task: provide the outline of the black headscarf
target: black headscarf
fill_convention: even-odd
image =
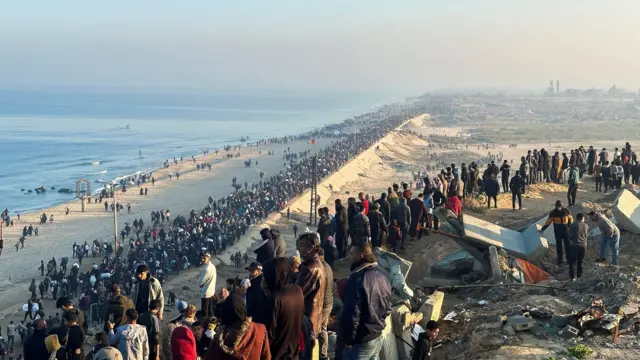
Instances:
[[[219,314],[221,323],[226,326],[233,326],[241,322],[245,321],[247,317],[246,306],[241,296],[233,291],[227,298],[223,303]]]
[[[263,270],[264,278],[270,291],[273,292],[277,291],[287,286],[290,282],[290,265],[288,259],[283,257],[275,258],[266,264]]]

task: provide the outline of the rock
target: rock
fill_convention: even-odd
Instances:
[[[510,336],[514,336],[516,335],[516,331],[515,330],[512,326],[508,325],[504,325],[502,328],[502,333],[505,335]]]
[[[507,325],[511,326],[516,331],[525,331],[530,329],[534,327],[537,323],[536,321],[528,317],[521,315],[515,315],[517,316],[512,316],[507,319]]]
[[[567,325],[565,328],[560,331],[560,335],[566,339],[572,339],[578,336],[579,332],[579,330],[573,326]]]

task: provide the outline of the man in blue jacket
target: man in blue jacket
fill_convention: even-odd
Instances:
[[[351,246],[349,254],[351,272],[347,282],[343,303],[343,308],[340,316],[338,336],[344,347],[342,360],[355,360],[375,358],[382,349],[383,341],[381,335],[385,325],[385,321],[391,312],[391,286],[386,276],[381,272],[377,270],[377,259],[372,252],[371,246],[366,243]]]

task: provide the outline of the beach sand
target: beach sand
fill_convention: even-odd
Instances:
[[[257,147],[241,148],[241,157],[221,160],[225,151],[220,152],[216,160],[215,151],[206,156],[196,157],[198,163],[212,162],[212,170],[192,171],[197,165],[186,159],[184,163],[154,172],[156,180],[155,187],[149,183],[143,186],[149,189],[148,196],[140,196],[138,186],[130,186],[125,194],[117,193],[117,201],[126,207],[118,213],[118,226],[120,230],[126,223],[132,224],[135,219],[142,219],[149,225],[151,210],[170,209],[173,219],[178,215],[187,215],[193,209],[198,211],[206,205],[209,196],[218,199],[233,192],[232,179],[236,175],[239,184],[259,182],[261,170],[265,173],[265,179],[276,174],[284,168],[283,151],[290,147],[292,152],[301,152],[307,150],[317,151],[331,144],[333,140],[328,138],[321,138],[313,145],[303,141],[297,141],[286,144],[268,144]],[[59,261],[62,256],[69,256],[70,266],[76,261],[72,257],[72,246],[74,242],[81,244],[85,242],[91,243],[95,239],[112,242],[114,237],[114,222],[112,212],[104,212],[104,204],[91,204],[86,212],[81,212],[79,200],[67,204],[63,204],[33,214],[22,214],[19,221],[14,217],[14,228],[4,228],[5,247],[0,260],[0,319],[19,310],[29,297],[28,288],[31,279],[35,278],[38,284],[42,279],[38,268],[41,260],[47,261],[54,257]],[[30,224],[39,227],[39,237],[27,236],[24,248],[16,252],[13,246],[18,240],[23,227]],[[54,215],[54,222],[40,225],[39,217],[42,212]],[[89,268],[94,261],[99,262],[100,258],[83,258],[83,268]],[[180,172],[180,180],[168,180],[168,173]],[[245,168],[244,161],[250,158],[255,160],[251,168]],[[266,155],[267,150],[275,150],[275,155]],[[131,204],[131,214],[127,213],[126,204]],[[64,214],[66,205],[70,210],[69,216]],[[54,307],[45,303],[45,309]],[[170,278],[170,281],[182,281]]]

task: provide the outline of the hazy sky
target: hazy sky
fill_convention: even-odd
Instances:
[[[640,42],[637,38],[640,3],[636,0],[396,0],[120,0],[98,1],[76,0],[4,1],[0,8],[0,86],[141,86],[227,88],[373,89],[418,91],[449,87],[476,87],[545,88],[550,79],[560,79],[562,87],[608,87],[612,84],[632,89],[640,87]]]

